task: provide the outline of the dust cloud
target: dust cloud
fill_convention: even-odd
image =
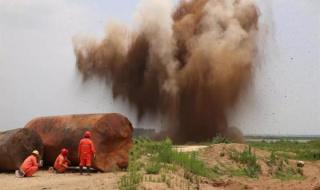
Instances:
[[[242,91],[246,89],[252,78],[255,58],[257,51],[257,38],[259,12],[254,2],[250,0],[182,0],[174,10],[170,0],[143,0],[136,15],[137,23],[135,27],[130,28],[118,23],[112,23],[108,25],[107,33],[104,39],[100,41],[92,40],[78,40],[73,43],[77,60],[77,68],[85,79],[97,77],[112,85],[113,98],[123,98],[132,106],[136,108],[138,118],[142,119],[146,114],[160,114],[166,122],[165,134],[173,138],[177,142],[208,140],[217,134],[226,134],[230,133],[226,116],[227,110],[232,108],[237,102]]]

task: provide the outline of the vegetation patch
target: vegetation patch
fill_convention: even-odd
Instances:
[[[249,146],[237,145],[227,145],[232,142],[221,136],[218,136],[211,142],[215,144],[203,151],[208,151],[203,155],[204,152],[179,152],[174,148],[169,138],[163,141],[152,141],[146,138],[135,139],[134,144],[129,156],[129,163],[126,175],[122,176],[119,182],[119,189],[122,190],[148,189],[151,184],[160,183],[168,188],[185,189],[199,189],[201,183],[219,185],[223,178],[220,176],[240,176],[254,178],[258,178],[262,174],[261,161],[267,167],[263,167],[263,174],[267,173],[270,177],[282,180],[300,180],[305,179],[302,168],[296,166],[291,162],[291,166],[289,160],[291,157],[309,159],[313,160],[319,158],[315,148],[320,144],[316,142],[304,143],[288,141],[270,142],[250,142]],[[256,147],[262,149],[271,151],[270,156],[264,156],[258,159],[252,147]],[[212,165],[208,164],[211,160],[210,155],[215,155]],[[231,149],[234,147],[241,148],[241,150]],[[305,148],[305,152],[301,151]],[[231,147],[227,149],[224,147]]]
[[[166,174],[168,173],[168,170],[175,171],[178,167],[182,168],[185,172],[185,174],[192,174],[183,176],[189,181],[194,181],[193,177],[188,176],[200,176],[208,178],[213,178],[217,176],[212,169],[206,166],[204,162],[198,159],[197,153],[193,152],[189,153],[179,152],[173,149],[172,142],[168,139],[158,142],[152,141],[148,139],[144,138],[135,139],[135,143],[130,153],[129,159],[128,174],[122,177],[119,182],[119,189],[124,190],[136,190],[143,181],[160,182],[165,182],[169,186],[175,185],[173,183]],[[190,182],[182,182],[180,181],[182,185],[188,187]],[[149,174],[155,175],[160,174],[161,177],[153,176],[145,177],[145,175],[151,175]],[[165,169],[165,172],[160,172]],[[143,160],[143,165],[141,160]]]
[[[284,156],[291,159],[304,160],[319,160],[320,158],[320,140],[314,140],[306,142],[291,141],[291,140],[282,139],[282,140],[270,142],[263,141],[257,142],[248,142],[251,146],[257,148],[265,150],[272,152],[272,150],[276,154],[280,156]]]
[[[251,146],[250,146],[241,152],[239,152],[235,150],[231,150],[229,153],[229,157],[233,160],[239,163],[243,164],[243,171],[248,177],[255,178],[261,173],[261,169],[257,162],[257,158],[255,154],[252,151]]]
[[[232,143],[232,141],[224,136],[220,134],[219,134],[213,138],[211,144],[220,144],[224,143],[222,144],[227,144]]]
[[[267,164],[270,168],[268,173],[278,179],[287,181],[288,180],[301,180],[305,179],[304,175],[303,174],[303,169],[296,166],[290,166],[289,161],[287,158],[285,158],[278,156],[273,152],[271,152],[270,157],[267,161]]]
[[[147,174],[159,174],[159,173],[161,169],[161,164],[158,162],[152,162],[148,163],[148,164],[145,169]]]

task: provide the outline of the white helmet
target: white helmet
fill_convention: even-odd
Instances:
[[[33,154],[37,155],[38,157],[39,155],[39,151],[35,150],[33,150],[32,153]]]

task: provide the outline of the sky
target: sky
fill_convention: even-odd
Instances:
[[[103,1],[95,0],[0,0],[0,130],[4,130],[22,127],[31,119],[40,116],[82,113],[119,112],[129,117],[136,127],[152,127],[161,125],[159,119],[149,118],[138,124],[135,116],[135,110],[127,106],[125,102],[111,100],[111,90],[100,81],[90,81],[83,83],[75,67],[75,60],[72,41],[78,37],[86,37],[101,38],[104,34],[108,21],[118,21],[133,27],[135,22],[134,15],[141,1],[136,0],[127,0],[119,1],[107,0]],[[300,135],[320,135],[320,1],[316,0],[301,1],[283,0],[257,0],[261,14],[260,23],[259,54],[254,79],[249,90],[243,95],[238,106],[230,111],[230,125],[240,128],[245,134]]]

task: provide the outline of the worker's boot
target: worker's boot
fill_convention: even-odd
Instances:
[[[21,170],[19,169],[15,171],[16,178],[17,177],[21,178],[24,177],[25,173]]]
[[[83,175],[83,168],[84,167],[80,166],[80,175]]]
[[[91,175],[90,171],[90,167],[87,167],[87,175]]]

